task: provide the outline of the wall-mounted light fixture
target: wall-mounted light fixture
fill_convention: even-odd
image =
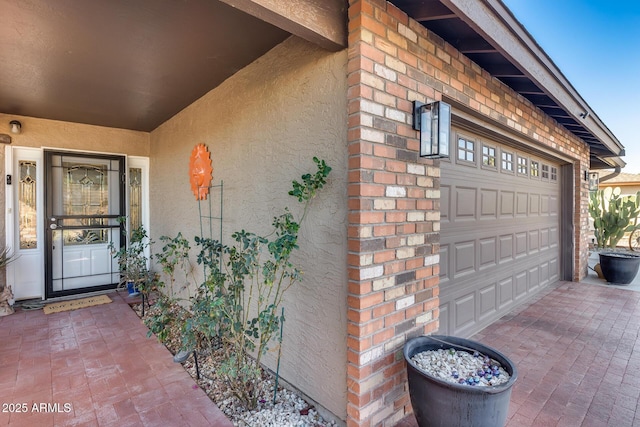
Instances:
[[[441,101],[438,101],[426,104],[419,101],[413,101],[413,129],[420,131],[420,156],[431,158],[445,158],[449,157],[449,146],[451,123],[451,106]]]
[[[21,132],[21,124],[19,121],[15,120],[11,120],[9,123],[11,133],[16,134],[20,134]]]
[[[589,191],[597,191],[599,186],[599,174],[596,172],[592,172],[590,173],[589,174]]]
[[[579,116],[583,119],[584,119],[588,118],[590,113],[587,111],[585,111],[579,114]]]

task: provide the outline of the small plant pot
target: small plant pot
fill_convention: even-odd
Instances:
[[[635,279],[640,267],[640,255],[628,253],[608,252],[601,252],[599,255],[602,273],[606,281],[612,284],[619,284],[624,285],[629,284]]]
[[[411,403],[419,427],[453,426],[464,427],[495,427],[504,426],[507,418],[512,386],[518,377],[515,365],[505,356],[496,350],[474,341],[451,336],[420,336],[411,339],[405,344],[403,353],[406,363]],[[497,386],[475,387],[447,382],[431,375],[419,368],[411,359],[415,355],[424,351],[443,349],[467,350],[471,349],[477,351],[499,362],[510,376],[508,382]]]
[[[140,293],[138,289],[135,285],[134,282],[127,282],[127,288],[128,294],[130,297],[134,297],[140,295]]]

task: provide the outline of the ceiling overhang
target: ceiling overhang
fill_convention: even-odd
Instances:
[[[329,50],[346,48],[346,2],[342,0],[143,0],[127,1],[99,0],[32,0],[28,1],[0,0],[0,113],[143,131],[151,131],[293,34]]]
[[[624,155],[624,147],[594,112],[538,44],[500,0],[390,0],[398,7],[428,29],[438,35],[488,72],[528,100],[571,133],[589,145],[592,170],[626,165],[620,157]]]

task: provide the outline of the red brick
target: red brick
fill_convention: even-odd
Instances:
[[[385,53],[394,56],[396,56],[398,52],[398,47],[387,40],[379,37],[375,39],[374,44],[376,48]],[[380,62],[380,63],[384,63],[384,58]]]
[[[395,363],[393,364],[388,366],[384,371],[384,376],[388,378],[394,376],[403,372],[405,368],[405,364],[404,360],[402,360]]]
[[[354,308],[361,309],[368,308],[380,303],[384,300],[384,296],[382,292],[378,292],[357,298],[357,302],[352,300],[348,305]],[[351,297],[348,297],[348,301]]]
[[[363,141],[356,141],[349,144],[348,149],[349,154],[353,155],[358,154],[371,155],[373,152],[373,145],[371,142]],[[373,158],[368,158],[371,159]]]
[[[352,183],[348,185],[348,194],[351,196],[377,197],[383,197],[385,194],[385,186],[376,184],[364,183]]]
[[[397,178],[397,184],[400,185],[408,186],[412,186],[416,185],[416,176],[412,175],[399,175]]]
[[[385,269],[384,274],[387,275],[395,274],[401,272],[405,270],[405,265],[404,261],[396,261],[398,262],[389,263],[385,264]]]
[[[385,160],[373,157],[367,156],[357,156],[349,158],[349,167],[352,169],[363,168],[361,169],[382,170],[385,168]]]
[[[411,259],[406,261],[406,266],[407,270],[414,270],[418,268],[423,266],[424,262],[424,257],[419,257],[421,258]]]
[[[359,43],[358,45],[359,49],[359,53],[368,58],[372,60],[376,63],[384,63],[385,53],[377,48],[365,43]]]
[[[407,217],[407,216],[406,212],[387,212],[385,218],[386,221],[392,223],[396,223],[405,222]]]
[[[396,201],[397,205],[397,209],[400,210],[416,210],[416,200],[408,199],[400,199]]]
[[[395,312],[384,317],[384,326],[385,328],[389,328],[394,326],[399,323],[405,320],[405,312],[404,310],[400,310]]]
[[[394,148],[382,145],[375,145],[373,149],[374,155],[377,156],[386,158],[393,159],[396,157],[396,149]],[[389,170],[388,166],[388,162],[387,165],[387,170]]]
[[[349,363],[347,366],[347,375],[350,380],[355,380],[367,378],[373,373],[372,365],[359,366]]]
[[[406,317],[409,318],[414,318],[423,313],[424,313],[424,308],[422,304],[416,304],[407,308],[406,309]]]
[[[347,345],[350,349],[361,352],[371,348],[372,343],[372,339],[369,337],[357,339],[349,336],[347,339]]]
[[[398,84],[391,82],[386,82],[385,84],[385,88],[387,93],[395,96],[398,98],[403,99],[407,97],[407,88],[404,87]]]
[[[406,13],[390,3],[387,3],[387,11],[389,15],[394,17],[398,22],[403,24],[403,25],[407,26],[409,22],[409,19]]]
[[[388,250],[386,251],[380,252],[376,252],[374,255],[374,264],[378,264],[393,260],[395,259],[395,250]]]
[[[356,394],[351,392],[347,394],[348,402],[352,404],[357,407],[361,407],[366,406],[371,400],[372,396],[373,395],[369,392],[362,394]]]
[[[402,161],[391,160],[387,160],[385,164],[385,169],[388,171],[395,172],[399,172],[403,173],[406,172],[406,163]]]
[[[372,338],[372,345],[375,346],[387,341],[394,337],[394,330],[391,328],[387,329],[385,329],[379,332],[374,334]]]
[[[383,223],[385,215],[384,212],[354,212],[349,214],[349,219],[351,223],[368,224]]]
[[[373,180],[375,183],[388,184],[395,184],[396,182],[396,174],[381,171],[377,171],[375,172],[374,173]]]
[[[392,380],[388,380],[383,383],[374,389],[372,391],[372,400],[376,400],[381,398],[393,388],[394,384]]]
[[[366,15],[360,15],[358,19],[359,20],[358,24],[361,24],[363,28],[365,28],[373,33],[383,37],[386,35],[386,30],[385,26],[378,21],[371,17]],[[351,31],[351,24],[349,27]]]
[[[372,310],[372,314],[374,318],[379,318],[391,313],[395,310],[395,303],[393,302],[390,302],[377,306]]]
[[[396,230],[396,226],[394,225],[376,225],[373,232],[374,236],[386,236],[395,235]]]
[[[355,296],[362,295],[366,295],[370,293],[372,289],[372,285],[370,281],[359,281],[356,279],[354,279],[348,283],[348,289],[349,293]],[[354,276],[359,276],[359,269],[352,269]],[[352,275],[351,273],[348,275]]]
[[[347,314],[347,320],[358,323],[364,323],[372,319],[372,310],[360,310],[348,309]]]

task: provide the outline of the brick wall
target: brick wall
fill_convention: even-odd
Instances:
[[[445,96],[464,104],[490,120],[507,126],[533,141],[574,159],[576,194],[576,271],[580,272],[586,260],[586,235],[583,227],[586,220],[585,183],[579,178],[588,164],[588,148],[532,105],[394,6],[382,0],[350,0],[349,15],[348,103],[349,187],[348,268],[349,273],[348,320],[348,395],[347,410],[349,426],[392,426],[411,412],[407,389],[402,347],[408,337],[436,332],[438,328],[439,223],[440,175],[439,161],[419,158],[417,134],[411,127],[411,101],[438,100]]]

